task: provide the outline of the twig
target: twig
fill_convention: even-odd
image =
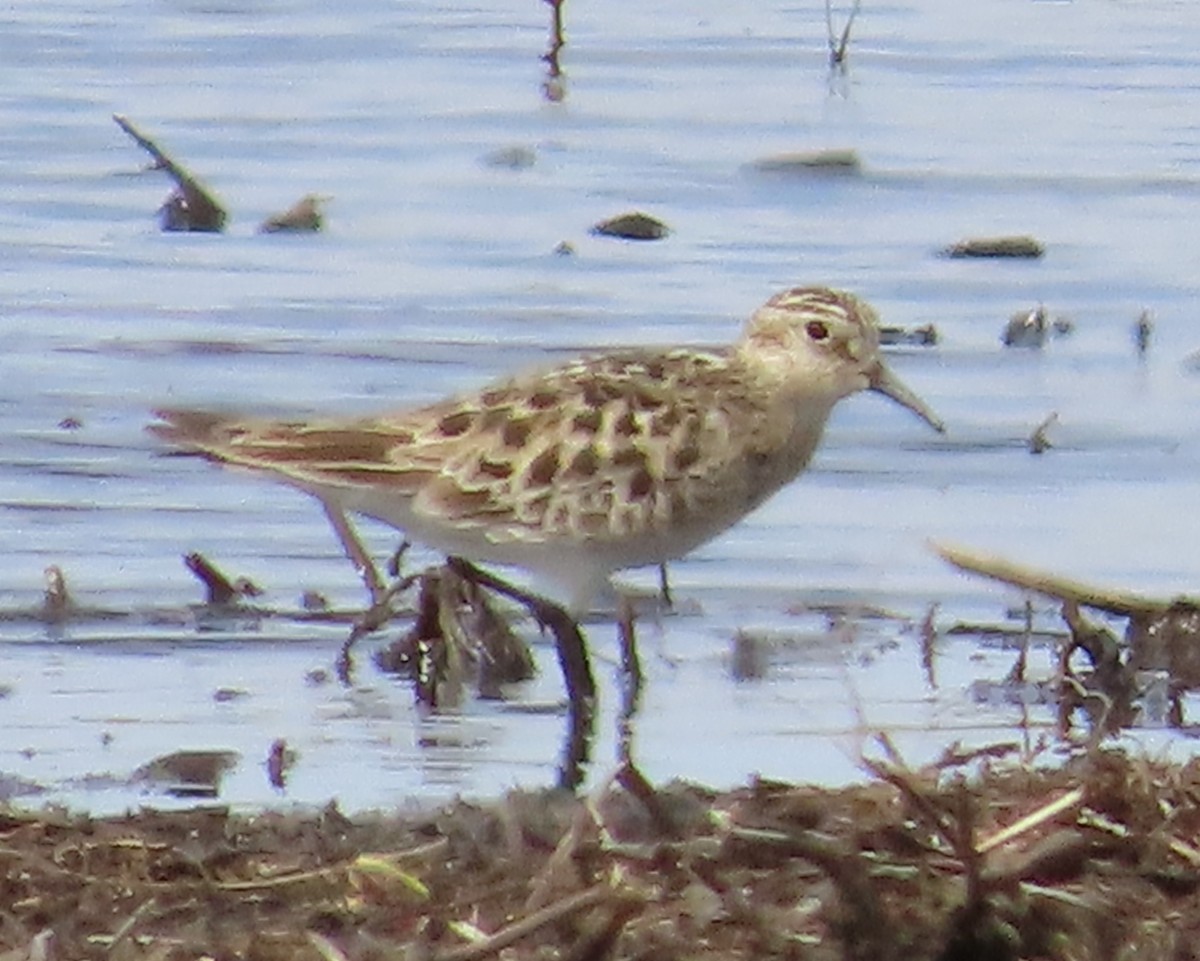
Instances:
[[[981,855],[1009,842],[1043,824],[1062,813],[1081,804],[1085,796],[1085,788],[1077,787],[1025,816],[1007,827],[984,839],[976,844],[976,851]]]
[[[1042,454],[1054,446],[1049,438],[1049,430],[1058,420],[1058,412],[1052,412],[1042,420],[1032,433],[1028,441],[1028,446],[1031,453],[1037,455]]]
[[[261,596],[263,591],[251,582],[243,578],[232,581],[201,554],[197,552],[191,552],[183,557],[185,566],[203,583],[206,591],[206,604],[217,606],[233,604],[241,596]]]
[[[937,639],[937,632],[935,619],[939,606],[935,603],[930,605],[920,625],[920,642],[921,662],[927,685],[933,689],[937,689],[936,664],[935,658]]]
[[[165,221],[164,228],[170,230],[191,230],[209,232],[219,232],[223,230],[227,217],[225,210],[213,197],[208,189],[188,171],[170,157],[153,141],[143,134],[124,115],[114,114],[113,119],[134,141],[154,158],[156,168],[165,171],[177,185],[177,192],[170,197],[164,207]]]
[[[128,937],[149,912],[156,907],[156,898],[151,896],[137,907],[116,930],[108,947],[108,956],[112,956],[120,944]]]
[[[678,827],[669,816],[657,792],[634,762],[627,758],[622,760],[616,775],[616,782],[643,806],[660,835],[678,839],[681,835]]]
[[[832,19],[831,0],[827,0],[825,5],[827,26],[827,35],[830,54],[829,63],[831,68],[844,67],[848,49],[848,45],[852,26],[861,6],[861,0],[855,0],[840,38],[840,42],[835,41],[834,30]]]
[[[601,884],[567,897],[501,929],[483,941],[435,953],[432,961],[478,961],[493,955],[546,927],[583,910],[599,905],[616,898],[613,889],[606,885]]]
[[[1022,566],[999,557],[976,552],[966,548],[930,541],[931,548],[948,563],[970,573],[978,574],[1023,589],[1123,616],[1163,614],[1168,610],[1173,602],[1150,598],[1132,592],[1095,587],[1076,580]]]
[[[642,907],[642,900],[626,896],[608,909],[608,919],[593,930],[583,934],[571,948],[562,954],[562,961],[604,961],[612,957],[614,943],[627,923]]]
[[[380,629],[398,614],[390,605],[395,597],[406,591],[421,577],[417,574],[406,576],[386,589],[374,604],[355,620],[350,633],[339,652],[335,667],[340,682],[345,686],[350,686],[352,673],[351,648],[363,637]]]

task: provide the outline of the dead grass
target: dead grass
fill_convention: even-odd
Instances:
[[[724,793],[676,783],[654,791],[654,804],[627,792],[618,776],[586,799],[561,791],[515,793],[485,806],[464,802],[433,812],[346,818],[332,806],[320,812],[235,816],[221,808],[98,819],[51,812],[0,811],[0,959],[205,958],[348,960],[400,957],[463,961],[503,954],[516,958],[941,958],[1184,959],[1200,939],[1200,764],[1166,765],[1102,751],[1048,772],[1019,765],[986,766],[969,780],[944,771],[878,764],[872,782],[840,790],[762,781]]]

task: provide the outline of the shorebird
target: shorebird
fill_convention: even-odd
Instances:
[[[735,524],[808,467],[835,403],[863,389],[884,394],[942,432],[942,421],[884,365],[879,352],[878,318],[871,306],[851,293],[820,287],[796,287],[776,294],[754,312],[740,337],[728,347],[616,350],[493,383],[480,390],[428,405],[355,419],[254,420],[203,411],[162,410],[149,430],[168,442],[225,464],[260,472],[316,496],[376,601],[383,596],[382,584],[346,515],[362,514],[396,526],[411,539],[455,557],[517,566],[566,591],[573,614],[586,613],[591,598],[614,571],[678,559]]]

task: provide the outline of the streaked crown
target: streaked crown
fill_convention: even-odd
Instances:
[[[890,372],[880,357],[878,318],[872,306],[850,292],[822,287],[794,287],[774,295],[753,314],[736,349],[747,364],[780,387],[788,385],[792,392],[813,398],[823,395],[831,402],[863,389],[880,392],[915,413],[938,431],[945,427],[932,411]]]
[[[744,342],[761,362],[773,367],[783,366],[787,368],[825,366],[848,368],[845,373],[869,367],[875,360],[879,346],[878,317],[869,304],[849,292],[821,287],[796,287],[778,293],[755,311],[746,325]]]

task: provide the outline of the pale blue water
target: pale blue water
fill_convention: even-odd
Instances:
[[[642,626],[651,678],[638,733],[647,774],[731,783],[754,771],[802,780],[857,777],[858,727],[884,724],[919,761],[960,737],[975,744],[1012,737],[1013,712],[976,709],[965,693],[971,679],[1003,675],[1010,656],[947,640],[937,692],[923,686],[913,633],[898,622],[860,622],[859,639],[785,651],[766,682],[734,682],[726,660],[740,626],[824,633],[821,620],[787,613],[806,601],[882,605],[913,621],[939,602],[939,622],[997,617],[1016,596],[955,574],[926,550],[927,538],[949,538],[1085,579],[1173,595],[1200,585],[1200,515],[1194,510],[1200,380],[1182,361],[1197,346],[1195,225],[1200,221],[1200,24],[1186,2],[913,2],[863,6],[845,79],[826,76],[823,3],[567,3],[566,100],[544,100],[550,7],[535,0],[457,4],[259,0],[20,3],[0,14],[0,608],[36,605],[46,565],[61,564],[80,599],[112,608],[181,607],[200,595],[178,557],[191,549],[264,585],[270,605],[292,606],[306,587],[354,604],[359,588],[313,504],[286,489],[160,453],[142,430],[154,405],[225,405],[263,412],[351,412],[419,401],[576,350],[620,344],[725,341],[756,305],[785,284],[834,283],[867,295],[891,324],[935,323],[944,338],[937,350],[895,354],[893,365],[950,425],[943,439],[879,398],[857,398],[839,408],[812,472],[742,525],[671,569],[676,593],[703,613]],[[54,797],[102,809],[131,803],[134,794],[82,791],[73,780],[94,772],[126,773],[155,754],[184,747],[236,748],[246,755],[222,796],[241,805],[277,800],[257,763],[277,736],[302,752],[285,799],[360,807],[550,781],[562,720],[473,703],[462,719],[417,720],[407,688],[362,668],[357,691],[305,685],[304,672],[331,664],[342,630],[265,624],[254,632],[86,623],[55,637],[34,624],[0,626],[0,771],[55,785]],[[225,236],[161,235],[152,216],[169,187],[109,117],[122,112],[203,177],[234,214]],[[855,148],[867,167],[863,178],[783,178],[754,172],[753,161],[782,151]],[[1076,320],[1077,333],[1038,352],[1005,352],[998,337],[1009,314],[1041,303]],[[1049,249],[1039,263],[947,261],[934,253],[964,235],[1034,233]],[[328,231],[316,237],[258,236],[254,225],[308,192],[331,194]],[[636,207],[664,218],[675,231],[665,243],[632,246],[587,235],[593,221]],[[549,657],[521,700],[557,700],[562,687]],[[1151,354],[1139,363],[1129,330],[1143,307],[1156,317]],[[527,171],[489,166],[487,154],[517,145],[537,154]],[[1023,439],[1054,410],[1053,451],[1034,459]],[[612,759],[611,714],[603,716],[596,774]],[[211,695],[219,686],[245,687],[249,697],[218,705]],[[614,650],[611,624],[590,631],[602,656]],[[369,529],[381,554],[396,544],[392,531]],[[649,588],[654,572],[632,572],[627,581]]]

